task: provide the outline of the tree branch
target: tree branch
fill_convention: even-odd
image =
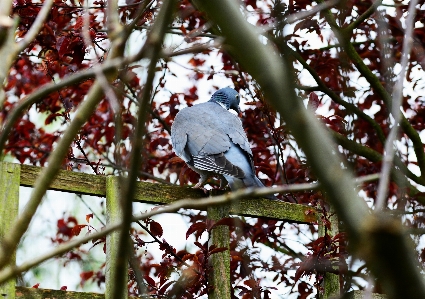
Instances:
[[[381,5],[382,1],[383,0],[374,0],[372,5],[360,16],[346,27],[344,28],[348,31],[352,31],[356,28],[374,13],[379,6]]]
[[[387,200],[389,179],[394,157],[395,149],[394,143],[397,137],[398,129],[398,125],[401,118],[401,113],[400,108],[402,104],[403,94],[403,86],[406,74],[407,65],[409,60],[409,56],[412,46],[412,37],[414,26],[414,16],[415,18],[417,0],[411,0],[409,4],[408,17],[406,21],[406,30],[403,42],[403,49],[401,61],[401,70],[396,84],[394,88],[394,92],[392,102],[392,113],[394,120],[393,126],[388,136],[385,146],[385,154],[382,167],[376,203],[377,210],[382,210],[385,208]],[[424,173],[421,173],[423,178]]]
[[[15,55],[24,50],[36,37],[40,31],[46,20],[50,12],[50,10],[53,4],[54,0],[46,0],[43,4],[43,5],[40,11],[31,27],[27,33],[21,41],[17,44],[16,51]]]

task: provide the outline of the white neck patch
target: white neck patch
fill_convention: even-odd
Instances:
[[[226,105],[220,102],[217,102],[220,106],[227,110],[226,106],[224,106]]]

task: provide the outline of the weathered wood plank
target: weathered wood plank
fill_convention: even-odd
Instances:
[[[247,199],[231,206],[230,213],[232,214],[253,217],[264,217],[302,223],[313,223],[317,221],[317,214],[314,208],[307,206],[263,199],[257,199],[253,200]],[[178,200],[188,198],[197,199],[206,197],[205,193],[201,190],[192,188],[145,182],[138,182],[134,200],[140,202],[156,204],[168,204]],[[51,185],[50,189],[68,192],[73,192],[97,196],[106,196],[106,176],[101,176],[61,170]],[[26,186],[33,186],[35,181],[41,170],[40,167],[21,165],[21,185]],[[214,192],[214,195],[224,194],[223,192]]]
[[[16,298],[29,299],[71,299],[105,299],[105,294],[91,293],[79,292],[44,289],[29,288],[17,286],[16,289]],[[129,297],[129,299],[136,299],[136,297]]]
[[[344,298],[349,299],[361,299],[365,298],[376,299],[386,299],[387,297],[385,294],[371,293],[368,294],[367,291],[360,291],[356,290],[358,291],[353,291],[348,293],[344,295]],[[367,295],[369,296],[366,296]]]
[[[19,198],[19,189],[20,169],[19,165],[10,163],[0,163],[0,238],[0,242],[4,235],[11,230],[15,220],[18,216]],[[11,279],[0,285],[0,298],[15,299],[15,293],[16,279]],[[15,253],[12,257],[11,264],[15,264]]]
[[[96,196],[106,196],[106,187],[105,182],[106,176],[101,176],[75,172],[71,171],[60,170],[58,174],[48,189],[69,192],[73,192]],[[32,187],[40,174],[42,168],[34,166],[25,165],[21,165],[21,186],[25,186]]]
[[[251,217],[263,217],[301,223],[315,223],[318,218],[317,211],[315,208],[303,205],[271,200],[265,199],[245,199],[236,203],[231,206],[230,213],[233,214]]]
[[[320,298],[326,299],[331,298],[335,298],[340,297],[340,291],[341,287],[340,282],[340,276],[337,274],[326,272],[324,275],[324,280],[323,293]],[[331,209],[329,219],[331,223],[331,228],[326,232],[332,237],[336,236],[339,232],[339,224],[338,219],[332,207]],[[325,228],[322,224],[319,227],[319,237],[325,236]],[[338,270],[336,265],[335,270]]]
[[[106,255],[105,278],[105,299],[113,299],[114,287],[115,280],[118,276],[123,281],[122,285],[127,287],[128,277],[127,272],[117,275],[116,271],[118,260],[123,258],[119,251],[119,231],[115,231],[107,235],[106,242]],[[106,208],[107,224],[113,224],[121,221],[123,213],[122,210],[122,206],[120,202],[121,194],[121,186],[119,177],[110,176],[106,178]],[[125,288],[121,294],[121,298],[127,298],[127,291]]]
[[[54,299],[52,298],[59,299],[104,299],[106,295],[102,294],[92,293],[77,292],[57,290],[45,289],[41,289],[21,287],[16,287],[16,298],[30,299]]]
[[[230,263],[230,231],[228,226],[221,225],[214,228],[211,232],[208,244],[208,246],[214,245],[218,248],[227,248],[227,251],[212,254],[209,258],[209,263],[211,270],[208,280],[209,287],[212,286],[208,295],[209,299],[231,298],[231,294]],[[209,219],[216,221],[224,218],[229,217],[229,206],[227,205],[220,206],[210,207],[209,206],[207,214]]]

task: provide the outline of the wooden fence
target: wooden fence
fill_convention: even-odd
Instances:
[[[207,209],[208,217],[215,219],[220,219],[230,214],[254,217],[263,217],[298,223],[311,224],[317,223],[318,214],[312,208],[307,206],[263,199],[244,200],[229,206],[212,207]],[[10,230],[14,220],[18,216],[19,186],[33,186],[42,169],[38,167],[0,162],[0,242],[5,233]],[[107,220],[111,223],[117,220],[119,205],[116,189],[117,177],[110,177],[93,175],[68,171],[60,171],[56,178],[48,189],[95,196],[106,197],[106,206]],[[106,255],[106,289],[105,294],[101,294],[28,288],[16,286],[16,280],[12,279],[0,286],[0,296],[5,299],[24,298],[34,298],[38,299],[57,298],[77,299],[100,298],[111,299],[112,273],[114,266],[114,252],[116,240],[116,232],[108,235],[108,243]],[[205,196],[202,191],[194,189],[168,185],[138,182],[134,201],[155,204],[169,204],[175,201],[186,198],[198,199]],[[230,298],[230,261],[228,251],[212,255],[211,260],[214,272],[209,283],[221,286],[209,295],[209,299],[225,299]],[[323,298],[328,298],[339,293],[339,279],[337,275],[326,273]],[[229,247],[228,236],[228,226],[219,226],[212,231],[211,242],[220,247]],[[362,298],[360,292],[352,292],[350,298]],[[372,298],[384,298],[375,294]],[[121,276],[126,278],[126,274]]]

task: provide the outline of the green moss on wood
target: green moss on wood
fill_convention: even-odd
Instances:
[[[230,232],[228,226],[216,226],[211,232],[211,233],[208,245],[210,246],[214,245],[218,248],[227,248],[227,250],[225,251],[213,254],[209,258],[209,263],[211,270],[208,281],[209,286],[211,288],[207,298],[212,299],[231,298],[230,271],[230,255],[229,248]],[[229,205],[222,205],[208,208],[208,218],[217,221],[224,218],[229,217]]]
[[[48,189],[68,192],[72,192],[97,196],[106,196],[106,191],[105,182],[106,176],[93,175],[89,174],[70,171],[60,170]],[[21,165],[21,186],[33,186],[37,177],[40,175],[42,168],[28,165]]]
[[[16,287],[16,298],[33,299],[105,299],[105,294],[90,293],[80,292],[67,291],[44,289],[40,289],[21,287]],[[136,297],[129,297],[129,299],[136,299]]]
[[[0,192],[0,241],[4,236],[5,234],[11,230],[15,220],[18,216],[19,194],[20,166],[16,164],[8,163],[0,163],[0,190],[3,192]],[[10,299],[15,299],[15,287],[16,283],[15,279],[11,279],[0,286],[0,297]],[[12,255],[11,264],[15,264],[15,255]]]
[[[264,217],[301,223],[314,223],[317,221],[318,217],[316,209],[308,206],[278,201],[274,201],[266,199],[244,199],[239,202],[234,204],[231,206],[230,213],[240,215],[254,217]]]
[[[234,214],[255,217],[264,217],[302,223],[314,223],[317,219],[316,211],[312,208],[307,206],[263,199],[245,199],[240,202],[231,206],[230,214]],[[137,183],[134,201],[156,204],[168,204],[178,200],[190,198],[195,200],[209,196],[201,190],[185,187],[154,183],[142,182]],[[101,176],[61,170],[51,185],[50,189],[69,192],[73,192],[97,196],[106,196],[106,176]],[[40,173],[41,168],[33,166],[21,165],[21,185],[26,186],[32,186]],[[214,190],[211,195],[217,195],[224,194],[224,191],[216,191]]]
[[[116,273],[117,269],[117,265],[119,262],[127,264],[123,259],[119,251],[119,247],[120,231],[116,231],[107,235],[106,242],[106,255],[105,278],[105,299],[113,299],[114,283],[117,279],[122,279],[122,285],[127,287],[127,275],[119,274]],[[122,206],[120,202],[121,196],[121,186],[119,177],[111,176],[106,178],[106,209],[107,223],[111,224],[120,222],[123,214],[122,210]],[[121,298],[126,298],[127,290],[124,288]]]
[[[353,291],[346,294],[345,294],[344,298],[349,299],[364,299],[367,292],[363,291]],[[386,299],[387,297],[386,295],[382,294],[374,293],[370,293],[372,294],[368,294],[370,299]]]

